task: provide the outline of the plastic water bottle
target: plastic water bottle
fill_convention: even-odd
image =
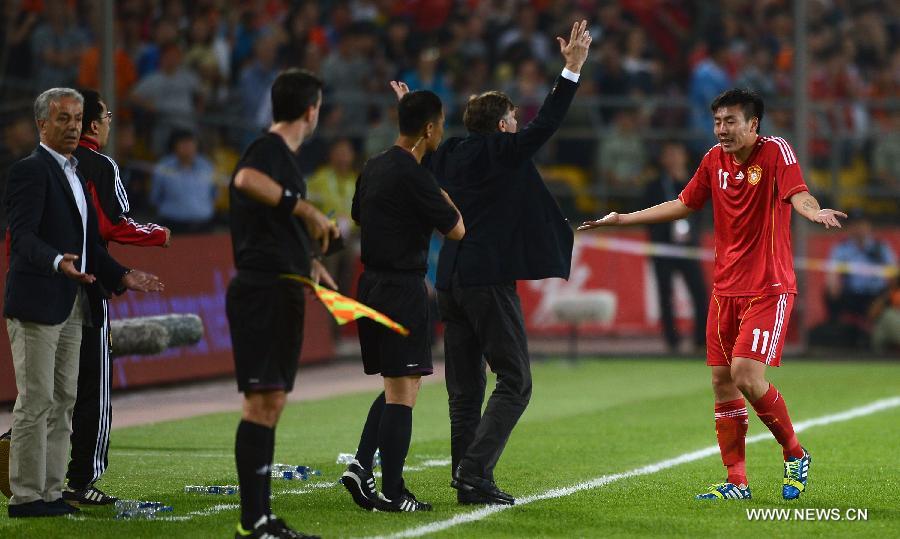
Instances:
[[[313,469],[307,466],[275,463],[271,467],[270,475],[273,478],[292,480],[308,480],[310,476],[317,475],[315,476],[321,475],[321,471]]]
[[[154,519],[159,512],[172,512],[174,507],[165,505],[161,502],[157,502],[134,500],[118,500],[115,504],[117,511],[116,519],[133,519],[137,518],[148,519]]]
[[[216,485],[205,486],[195,485],[189,485],[184,488],[185,493],[193,493],[215,495],[233,495],[239,493],[239,486],[227,485],[222,486]]]

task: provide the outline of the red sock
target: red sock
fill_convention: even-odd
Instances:
[[[746,474],[745,457],[745,439],[748,428],[748,414],[744,398],[715,404],[715,422],[717,438],[723,463],[727,468],[727,481],[736,485],[748,485]]]
[[[803,451],[795,434],[783,397],[771,383],[765,395],[752,404],[758,416],[769,429],[782,447],[785,461],[790,457],[798,458],[803,456]]]

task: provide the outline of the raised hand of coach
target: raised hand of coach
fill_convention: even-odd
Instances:
[[[566,60],[565,68],[575,73],[579,73],[587,58],[592,38],[590,34],[587,30],[587,20],[574,23],[570,34],[570,38],[568,42],[560,36],[556,38],[560,47],[560,52]]]

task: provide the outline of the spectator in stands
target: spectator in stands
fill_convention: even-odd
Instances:
[[[705,324],[703,318],[709,301],[699,260],[685,256],[654,256],[652,260],[657,284],[660,313],[664,337],[670,352],[677,354],[680,338],[676,324],[673,300],[675,273],[681,274],[689,292],[694,314],[693,329],[693,344],[696,351],[703,351],[705,344]],[[692,176],[688,166],[688,151],[682,142],[667,141],[662,146],[659,159],[660,170],[658,175],[648,184],[644,194],[644,206],[649,207],[677,198]],[[694,212],[686,218],[672,222],[648,225],[650,241],[659,244],[696,248],[700,245],[701,214]]]
[[[138,75],[140,79],[160,69],[164,49],[169,46],[177,42],[178,36],[177,28],[169,21],[163,20],[158,21],[154,30],[154,40],[146,44],[138,51],[137,63]]]
[[[707,57],[696,65],[691,74],[688,91],[691,108],[691,126],[694,131],[700,131],[704,133],[703,137],[697,140],[694,146],[695,153],[704,153],[715,143],[709,128],[709,116],[708,105],[715,97],[733,86],[731,77],[725,69],[729,50],[727,44],[721,36],[713,34],[707,42]]]
[[[249,63],[241,70],[239,86],[239,92],[244,118],[252,123],[255,129],[249,133],[248,143],[257,137],[259,130],[271,125],[271,105],[268,98],[272,84],[277,76],[279,70],[276,64],[278,49],[282,40],[276,28],[272,27],[263,31],[254,44],[253,49],[253,55]],[[268,103],[266,114],[259,114],[264,103]]]
[[[545,75],[541,70],[541,65],[534,58],[525,58],[518,65],[516,78],[503,89],[508,96],[517,106],[518,120],[524,125],[531,121],[537,114],[549,89]]]
[[[872,151],[872,166],[873,178],[879,183],[882,188],[896,193],[900,185],[900,107],[889,112],[887,118],[881,121],[882,128],[875,139]],[[897,76],[900,77],[900,71]]]
[[[120,100],[127,99],[129,92],[137,80],[137,69],[131,57],[123,47],[124,40],[121,27],[117,25],[115,36],[114,68],[115,86],[116,97]],[[84,50],[79,63],[77,82],[80,87],[87,88],[100,88],[101,64],[101,53],[99,44],[95,43]]]
[[[873,327],[871,340],[872,348],[876,353],[881,354],[893,349],[895,351],[900,350],[900,275],[895,275],[887,289],[874,301],[870,310],[869,317]]]
[[[32,32],[40,20],[39,13],[34,5],[27,7],[18,2],[3,2],[0,21],[0,38],[5,56],[5,63],[0,66],[0,76],[7,80],[11,80],[21,85],[27,81],[32,72],[33,67],[31,43]]]
[[[366,95],[365,88],[370,78],[371,66],[370,62],[359,53],[359,39],[356,33],[360,29],[352,28],[340,36],[337,46],[322,62],[321,69],[326,91],[330,93],[328,101],[331,105],[342,108],[345,125],[354,126],[361,126],[365,124],[366,116]]]
[[[165,144],[175,129],[197,131],[197,112],[202,110],[201,84],[196,74],[182,65],[182,48],[176,44],[170,44],[165,47],[162,54],[159,71],[153,73],[140,80],[132,92],[132,100],[144,115],[137,117],[138,123],[153,125],[150,147],[158,155],[165,148]]]
[[[552,41],[538,29],[538,14],[535,8],[529,2],[520,6],[517,14],[516,25],[509,29],[501,35],[497,45],[501,58],[511,62],[515,63],[527,57],[535,58],[543,64],[550,59]]]
[[[439,64],[440,54],[438,49],[433,47],[426,47],[418,53],[415,69],[409,70],[401,74],[401,80],[411,88],[431,91],[438,95],[444,105],[445,117],[453,118],[456,107],[453,93],[449,86],[444,73]]]
[[[600,178],[615,190],[617,188],[631,189],[643,183],[642,175],[647,163],[646,144],[638,132],[639,124],[638,113],[635,109],[623,108],[616,113],[613,126],[605,137],[601,138],[599,157]]]
[[[343,250],[323,260],[323,264],[336,281],[340,290],[350,290],[353,282],[356,258],[360,254],[356,245],[358,239],[357,228],[353,226],[350,212],[358,174],[356,151],[350,138],[338,138],[332,142],[328,151],[328,161],[314,172],[307,183],[308,200],[323,213],[335,220],[340,230],[345,246]]]
[[[855,345],[865,343],[868,338],[868,314],[874,300],[882,294],[888,286],[887,278],[881,275],[872,275],[855,271],[852,266],[841,272],[835,271],[830,272],[827,277],[826,303],[828,308],[829,322],[836,325],[831,332],[835,335],[840,334],[844,344]],[[867,216],[858,211],[851,214],[848,224],[849,237],[834,246],[828,260],[833,264],[862,264],[895,266],[897,261],[896,255],[888,243],[875,238],[871,222]]]
[[[10,165],[30,154],[38,141],[33,119],[28,113],[22,112],[14,115],[4,123],[2,142],[0,149],[0,198],[6,192],[6,177]],[[7,226],[6,217],[6,209],[4,204],[0,204],[0,231],[5,231]]]
[[[880,295],[873,303],[869,315],[873,324],[872,339],[872,347],[875,352],[881,354],[893,348],[894,352],[900,348],[900,276],[895,276],[887,290]]]
[[[196,137],[192,131],[177,130],[170,136],[169,153],[159,161],[154,170],[150,197],[152,204],[156,206],[160,224],[167,227],[174,233],[195,233],[208,232],[211,228],[214,216],[214,204],[217,193],[213,175],[214,169],[210,161],[198,153],[198,145]]]
[[[73,9],[73,4],[59,0],[46,0],[44,12],[45,22],[37,27],[31,39],[32,52],[36,61],[35,82],[38,87],[47,88],[73,85],[76,81],[80,56],[88,43],[87,34],[78,25]]]

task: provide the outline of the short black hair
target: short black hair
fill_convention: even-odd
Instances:
[[[323,84],[321,79],[309,71],[296,68],[291,68],[281,72],[277,77],[272,86],[271,93],[273,122],[292,122],[302,117],[310,106],[314,106],[318,103]]]
[[[98,121],[103,111],[100,101],[104,101],[102,97],[98,91],[91,89],[78,89],[78,92],[83,96],[84,102],[83,106],[82,133],[87,133],[90,129],[90,124],[94,121]]]
[[[489,91],[470,98],[465,109],[463,120],[465,126],[471,133],[488,134],[499,131],[498,123],[510,110],[516,109],[510,98],[502,92],[496,91]]]
[[[398,105],[398,123],[400,134],[407,136],[415,136],[421,134],[429,122],[439,121],[443,108],[441,100],[434,92],[426,90],[412,91],[403,96]]]
[[[169,135],[167,147],[169,152],[173,153],[177,145],[184,140],[196,140],[196,135],[192,130],[180,128],[175,128]]]
[[[764,112],[764,103],[761,97],[756,93],[746,89],[735,88],[726,91],[717,96],[713,101],[710,107],[713,115],[719,108],[733,106],[741,106],[745,116],[745,120],[749,120],[754,117],[758,118],[757,134],[762,123]]]

